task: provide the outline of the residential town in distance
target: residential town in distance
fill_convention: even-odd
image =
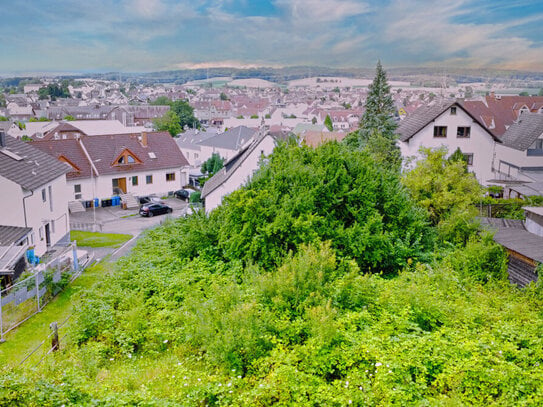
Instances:
[[[280,84],[260,79],[213,78],[179,85],[126,83],[117,81],[83,78],[68,79],[36,78],[5,87],[0,108],[0,184],[7,198],[2,201],[3,211],[14,215],[3,219],[0,229],[1,260],[4,273],[16,278],[23,268],[19,259],[24,247],[33,247],[35,256],[42,256],[57,245],[69,242],[70,215],[103,206],[138,207],[140,197],[170,196],[184,187],[199,191],[203,164],[217,154],[226,165],[206,183],[200,194],[207,214],[219,205],[223,197],[243,185],[258,167],[261,157],[271,154],[277,142],[295,136],[299,143],[314,147],[328,140],[342,141],[348,133],[358,130],[371,80],[342,77],[309,77]],[[500,196],[517,197],[543,195],[543,97],[534,87],[530,92],[482,83],[449,85],[446,80],[441,87],[430,88],[393,80],[389,83],[396,111],[398,144],[404,158],[417,157],[421,147],[446,147],[450,155],[459,148],[480,185],[500,187]],[[187,101],[193,118],[176,135],[157,129],[157,122],[168,114],[171,102]]]

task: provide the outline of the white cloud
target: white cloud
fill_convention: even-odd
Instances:
[[[130,0],[126,2],[126,7],[129,12],[133,13],[142,18],[147,19],[155,19],[163,16],[167,9],[162,0]]]
[[[369,6],[364,2],[352,0],[277,0],[275,4],[279,7],[285,9],[290,17],[296,21],[304,21],[308,23],[339,22],[348,17],[352,17],[369,12]]]
[[[387,8],[383,9],[378,18],[380,25],[384,28],[382,37],[388,47],[402,49],[402,56],[412,59],[409,63],[421,65],[428,62],[435,64],[452,63],[456,66],[481,67],[499,66],[503,68],[528,69],[543,69],[543,48],[537,47],[534,42],[516,35],[513,29],[530,22],[543,20],[541,15],[522,19],[512,20],[502,24],[485,24],[463,23],[462,18],[469,15],[473,10],[466,1],[458,2],[442,1],[432,2],[431,7],[425,2],[400,0],[396,0]]]

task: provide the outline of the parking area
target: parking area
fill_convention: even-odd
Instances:
[[[120,206],[89,208],[84,212],[70,214],[70,225],[72,230],[93,230],[105,233],[116,233],[129,234],[135,237],[139,236],[143,230],[159,225],[169,218],[175,218],[183,216],[187,210],[188,204],[184,201],[171,197],[162,201],[173,209],[172,214],[159,215],[152,217],[143,217],[139,215],[139,208],[129,209],[124,210]],[[108,254],[112,254],[113,250],[104,248],[96,251],[97,258],[101,258]],[[117,258],[125,254],[130,248],[134,242],[133,240],[131,244],[124,248],[114,256]]]

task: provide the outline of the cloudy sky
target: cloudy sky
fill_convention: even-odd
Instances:
[[[431,0],[180,0],[2,0],[2,28],[0,32],[0,72],[91,71],[147,71],[210,66],[268,66],[313,65],[337,67],[373,67],[379,57],[386,67],[405,66],[484,67],[543,71],[543,0]]]

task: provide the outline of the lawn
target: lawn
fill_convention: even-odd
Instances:
[[[50,334],[49,324],[53,322],[62,323],[66,318],[72,314],[72,309],[74,300],[81,292],[90,288],[93,284],[102,279],[109,269],[109,263],[100,263],[86,269],[83,274],[66,287],[57,297],[44,307],[42,311],[32,317],[18,328],[5,335],[6,342],[0,344],[0,366],[16,366]],[[45,344],[33,355],[25,362],[25,366],[31,366],[36,364],[45,353],[49,350],[50,342],[48,338]],[[70,321],[63,328],[59,329],[59,336],[62,337],[65,333]]]
[[[76,240],[79,247],[120,247],[124,243],[132,238],[132,235],[128,234],[121,234],[105,233],[82,231],[72,230],[70,234],[71,241]]]

